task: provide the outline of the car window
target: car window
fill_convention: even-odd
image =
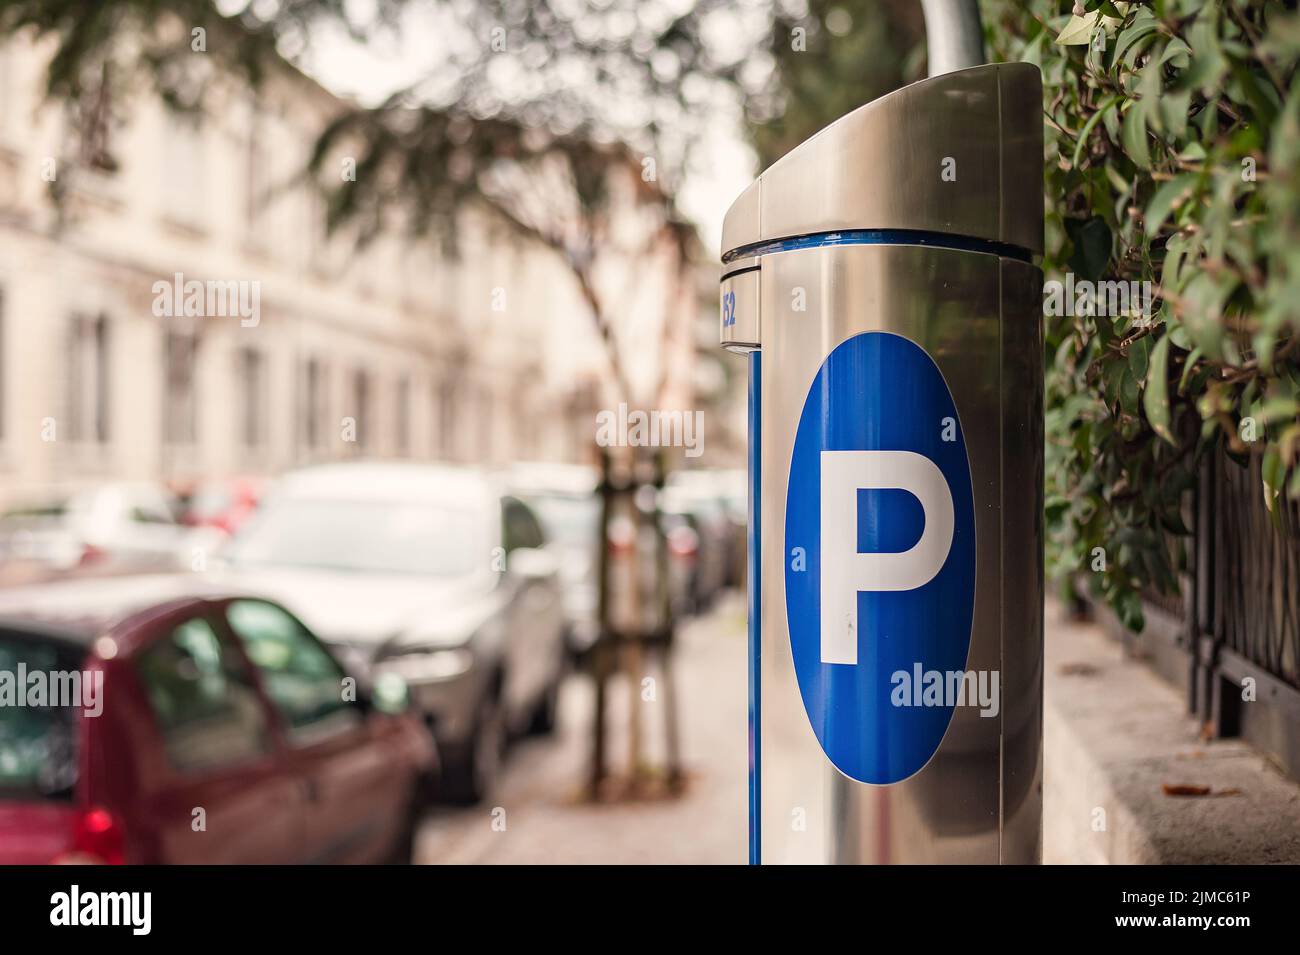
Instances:
[[[268,502],[239,534],[228,552],[229,559],[240,565],[267,564],[374,573],[460,577],[479,572],[484,564],[481,555],[491,547],[490,514],[476,503],[461,507],[456,501],[441,505],[417,501],[397,501],[300,498],[281,496]]]
[[[169,525],[174,523],[170,514],[144,505],[137,505],[130,510],[130,519],[134,522],[139,523]]]
[[[12,521],[23,521],[61,518],[68,512],[69,508],[67,501],[61,501],[52,503],[13,507],[0,514],[0,523]]]
[[[175,524],[175,515],[166,500],[160,496],[147,493],[141,493],[127,498],[129,519],[133,522],[155,524]]]
[[[0,799],[69,798],[77,777],[76,740],[76,707],[43,705],[0,706]],[[81,665],[80,655],[33,635],[0,629],[0,672],[9,674],[79,670]]]
[[[245,665],[233,649],[221,641],[208,619],[197,617],[180,624],[168,636],[155,642],[138,656],[135,664],[161,733],[169,762],[177,769],[187,771],[233,766],[255,759],[271,750],[268,717]]]
[[[546,494],[537,496],[530,501],[534,507],[552,540],[565,545],[595,548],[599,542],[600,500],[594,496],[581,497],[576,495]]]
[[[518,548],[537,548],[544,545],[544,537],[540,525],[532,511],[520,500],[513,498],[506,498],[503,511],[505,547],[508,554]]]
[[[233,488],[226,485],[209,484],[202,487],[193,495],[188,504],[187,510],[193,517],[208,518],[219,517],[235,505]]]
[[[273,604],[258,600],[236,600],[227,605],[227,619],[232,630],[241,641],[249,658],[260,671],[266,692],[281,715],[292,742],[303,744],[351,728],[361,721],[361,714],[344,696],[346,674],[338,663],[309,631],[285,610]]]

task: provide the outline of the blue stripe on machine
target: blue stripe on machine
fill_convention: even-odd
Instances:
[[[747,582],[748,594],[749,786],[749,860],[752,865],[761,863],[761,676],[759,667],[761,655],[760,604],[761,499],[760,494],[761,452],[761,351],[755,350],[750,353],[748,408],[749,449],[748,554]]]
[[[964,236],[921,230],[899,229],[860,229],[825,232],[754,243],[726,252],[722,258],[724,264],[742,258],[756,257],[775,253],[831,246],[852,245],[918,245],[989,254],[1032,263],[1032,254],[1029,250],[1010,244]]]

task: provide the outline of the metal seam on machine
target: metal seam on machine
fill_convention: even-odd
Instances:
[[[1031,263],[1033,256],[1029,250],[1012,244],[966,236],[922,230],[902,229],[855,229],[817,233],[755,243],[732,250],[724,254],[723,263],[782,252],[843,245],[915,245],[989,254]],[[728,275],[739,274],[739,270]]]

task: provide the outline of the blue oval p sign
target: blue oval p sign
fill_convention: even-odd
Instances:
[[[926,674],[965,671],[973,619],[976,549],[972,489],[967,452],[954,401],[937,365],[919,345],[893,333],[869,332],[845,340],[825,359],[807,394],[796,433],[787,492],[785,521],[786,609],[797,681],[808,717],[825,754],[842,773],[866,784],[898,783],[921,769],[938,749],[956,706],[946,693],[922,696],[916,683]]]

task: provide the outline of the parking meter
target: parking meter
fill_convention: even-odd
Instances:
[[[1042,753],[1043,485],[1041,274],[1031,258],[1043,248],[1041,78],[1032,64],[996,64],[931,77],[882,97],[839,119],[772,165],[739,196],[724,219],[720,338],[725,348],[749,354],[750,854],[752,862],[911,863],[1026,863],[1040,861]]]

